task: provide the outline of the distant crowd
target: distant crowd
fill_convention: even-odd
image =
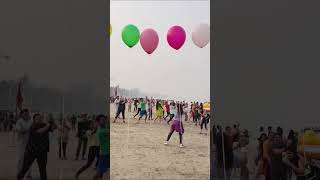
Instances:
[[[233,126],[234,127],[226,126],[223,130],[221,126],[213,126],[212,133],[213,131],[214,157],[214,161],[213,172],[216,179],[224,179],[224,177],[229,180],[236,176],[239,176],[241,180],[249,180],[252,173],[255,180],[264,177],[265,180],[291,180],[294,176],[298,180],[306,180],[314,176],[314,180],[319,179],[320,178],[319,170],[309,170],[309,175],[306,175],[306,160],[302,153],[298,153],[298,133],[292,129],[285,137],[284,131],[280,126],[275,129],[271,126],[266,129],[264,127],[260,127],[259,131],[260,135],[252,142],[250,142],[249,133],[247,129],[240,129],[238,124]],[[255,152],[252,152],[249,148],[249,143],[254,143],[256,147]],[[249,168],[248,165],[251,160],[255,166],[254,168]],[[249,155],[255,153],[255,159],[250,159]]]
[[[51,140],[49,134],[55,132],[57,140],[58,156],[60,160],[70,160],[67,156],[68,146],[70,140],[71,132],[74,132],[77,138],[77,145],[74,160],[78,160],[80,159],[87,162],[76,172],[74,172],[74,179],[78,179],[81,173],[91,166],[95,161],[96,174],[92,175],[94,180],[98,179],[102,179],[103,175],[107,173],[106,179],[109,179],[110,157],[110,133],[109,118],[103,114],[90,116],[86,114],[77,115],[75,114],[64,116],[61,113],[59,117],[54,117],[53,114],[46,114],[39,112],[32,113],[27,109],[22,109],[18,117],[14,117],[14,113],[10,112],[1,115],[2,119],[2,131],[12,131],[14,136],[16,136],[17,168],[17,180],[25,179],[30,180],[32,179],[31,167],[35,160],[37,161],[39,168],[41,180],[47,180],[47,169],[46,169],[48,161],[48,153],[52,147],[49,146]]]

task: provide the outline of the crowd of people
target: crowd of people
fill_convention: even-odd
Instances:
[[[239,176],[241,180],[249,180],[250,176],[256,179],[263,178],[267,180],[291,180],[294,176],[298,180],[304,180],[308,179],[305,175],[306,167],[304,155],[298,152],[298,133],[293,130],[288,131],[287,137],[285,136],[284,131],[280,126],[275,129],[271,126],[266,129],[264,127],[260,127],[259,132],[259,136],[254,138],[253,142],[250,142],[249,130],[245,129],[240,129],[238,124],[232,127],[228,126],[224,128],[214,125],[212,130],[213,132],[214,156],[214,175],[216,179],[231,179],[231,177],[236,176],[237,170],[240,172]],[[253,143],[256,145],[255,159],[250,159],[250,154],[253,154],[248,146]],[[250,160],[253,160],[254,168],[249,169],[248,165]]]
[[[96,161],[95,165],[96,173],[92,175],[94,180],[102,178],[104,174],[109,174],[104,178],[109,180],[110,174],[110,148],[109,119],[104,114],[88,116],[87,114],[64,116],[62,114],[58,117],[55,117],[51,114],[46,115],[43,113],[32,113],[27,109],[23,109],[17,117],[12,129],[16,138],[17,166],[17,180],[27,179],[31,180],[32,176],[31,167],[35,160],[39,167],[40,180],[48,180],[47,171],[48,154],[51,148],[49,145],[51,140],[49,134],[52,133],[58,135],[53,137],[57,138],[58,156],[60,160],[68,160],[67,154],[71,133],[73,130],[76,135],[78,143],[77,146],[74,160],[78,160],[80,155],[81,160],[86,160],[86,163],[76,172],[74,172],[74,179],[78,179],[79,176]],[[87,148],[89,152],[87,154]]]
[[[130,112],[134,114],[132,118],[138,118],[137,124],[143,118],[146,124],[148,120],[149,121],[153,121],[155,123],[158,119],[160,123],[165,122],[169,125],[171,121],[171,127],[168,135],[166,140],[164,144],[167,145],[174,131],[178,132],[180,141],[180,147],[184,147],[182,140],[183,132],[184,134],[183,122],[193,122],[196,126],[200,126],[200,134],[203,133],[203,129],[205,129],[204,134],[207,134],[208,124],[210,120],[210,111],[205,109],[203,103],[193,102],[189,105],[189,103],[184,101],[165,100],[149,98],[148,97],[142,98],[129,98],[116,96],[111,98],[111,103],[114,103],[116,106],[114,123],[122,116],[123,123],[125,123],[125,117],[126,112]]]

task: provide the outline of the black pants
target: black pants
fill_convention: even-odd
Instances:
[[[203,129],[203,124],[205,127],[205,129],[207,129],[207,125],[208,121],[207,123],[207,118],[203,118],[201,124],[201,129]]]
[[[166,112],[166,117],[163,118],[166,120],[166,118],[170,116],[171,115],[170,112]]]
[[[76,176],[78,176],[88,168],[92,165],[96,157],[100,157],[99,156],[99,146],[91,146],[89,149],[87,163],[83,166],[77,171]],[[97,161],[95,165],[97,167],[99,159],[100,158],[97,158]]]
[[[33,152],[26,151],[24,157],[24,159],[21,171],[18,173],[17,180],[22,180],[27,172],[34,161],[36,159],[37,161],[40,173],[41,180],[47,180],[47,173],[46,169],[47,163],[47,152],[31,153]]]
[[[174,130],[171,130],[168,135],[167,137],[167,141],[169,141],[171,137],[174,132]],[[180,144],[182,144],[182,133],[179,133],[179,136]]]
[[[166,122],[168,123],[173,120],[174,114],[170,114],[170,119]]]
[[[140,115],[139,120],[144,117],[142,116],[145,116],[145,121],[147,119],[148,115],[148,114],[145,110],[146,113],[142,115]]]
[[[275,164],[272,164],[271,162],[270,170],[271,180],[286,180],[287,178],[287,172],[285,167],[282,163],[281,161]]]
[[[148,118],[149,120],[153,118],[153,114],[152,111],[153,110],[149,111],[148,116]]]
[[[86,137],[82,137],[78,139],[78,143],[76,155],[76,158],[78,158],[81,150],[82,145],[83,146],[82,153],[82,158],[84,159],[86,152],[87,147],[87,143],[88,139]]]
[[[66,154],[67,142],[62,142],[62,145],[61,142],[59,142],[59,158],[61,158],[62,156],[62,152],[63,154],[64,159],[65,157],[66,159]]]
[[[195,123],[198,124],[198,120],[200,119],[200,115],[197,113],[195,113],[194,120]],[[200,123],[199,122],[199,124],[200,124]]]
[[[138,114],[139,116],[139,114],[141,110],[141,108],[138,108],[138,110],[136,114],[134,116],[135,118]]]
[[[118,110],[115,118],[116,120],[119,116],[121,112],[123,119],[125,119],[125,110],[124,109],[120,109],[121,110]]]

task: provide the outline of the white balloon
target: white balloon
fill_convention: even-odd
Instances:
[[[210,28],[208,24],[199,24],[194,30],[192,33],[192,39],[195,45],[201,48],[205,47],[209,42],[210,40]]]

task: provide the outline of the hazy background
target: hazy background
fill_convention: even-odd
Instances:
[[[205,48],[201,49],[194,45],[191,38],[191,34],[195,26],[201,23],[205,23],[210,24],[210,1],[118,1],[114,0],[109,3],[111,3],[111,12],[110,21],[112,25],[113,31],[111,36],[110,49],[111,58],[110,63],[110,68],[111,86],[118,85],[123,88],[130,89],[138,88],[143,92],[151,94],[156,93],[167,96],[169,98],[192,101],[210,101],[210,42]],[[147,28],[152,28],[156,30],[159,36],[159,45],[152,55],[146,54],[139,43],[131,49],[126,46],[122,41],[121,36],[122,29],[129,24],[133,24],[137,26],[141,32]],[[171,48],[168,44],[166,38],[167,31],[174,25],[181,25],[185,30],[187,35],[185,44],[181,49],[177,51]]]
[[[216,1],[215,12],[216,39],[215,70],[215,85],[214,94],[217,98],[217,119],[222,123],[231,125],[237,120],[243,127],[256,128],[261,125],[280,125],[286,129],[291,128],[297,128],[310,125],[319,127],[320,91],[319,79],[320,75],[319,66],[320,32],[320,12],[318,8],[320,4],[318,1],[270,1]]]
[[[32,0],[1,0],[0,5],[0,51],[13,57],[10,62],[0,64],[0,80],[16,80],[26,74],[34,87],[39,88],[45,87],[66,95],[67,94],[70,101],[70,106],[77,107],[80,112],[80,109],[92,108],[100,112],[106,109],[105,103],[105,99],[108,94],[107,91],[109,75],[107,70],[108,59],[107,52],[106,39],[108,36],[106,29],[108,23],[107,16],[107,5],[105,1],[73,0],[56,0],[52,1]],[[26,94],[25,100],[30,102],[31,95]],[[47,105],[53,102],[43,98],[41,101],[47,101]],[[93,102],[91,103],[84,99],[89,97]],[[71,98],[70,93],[79,95]]]

